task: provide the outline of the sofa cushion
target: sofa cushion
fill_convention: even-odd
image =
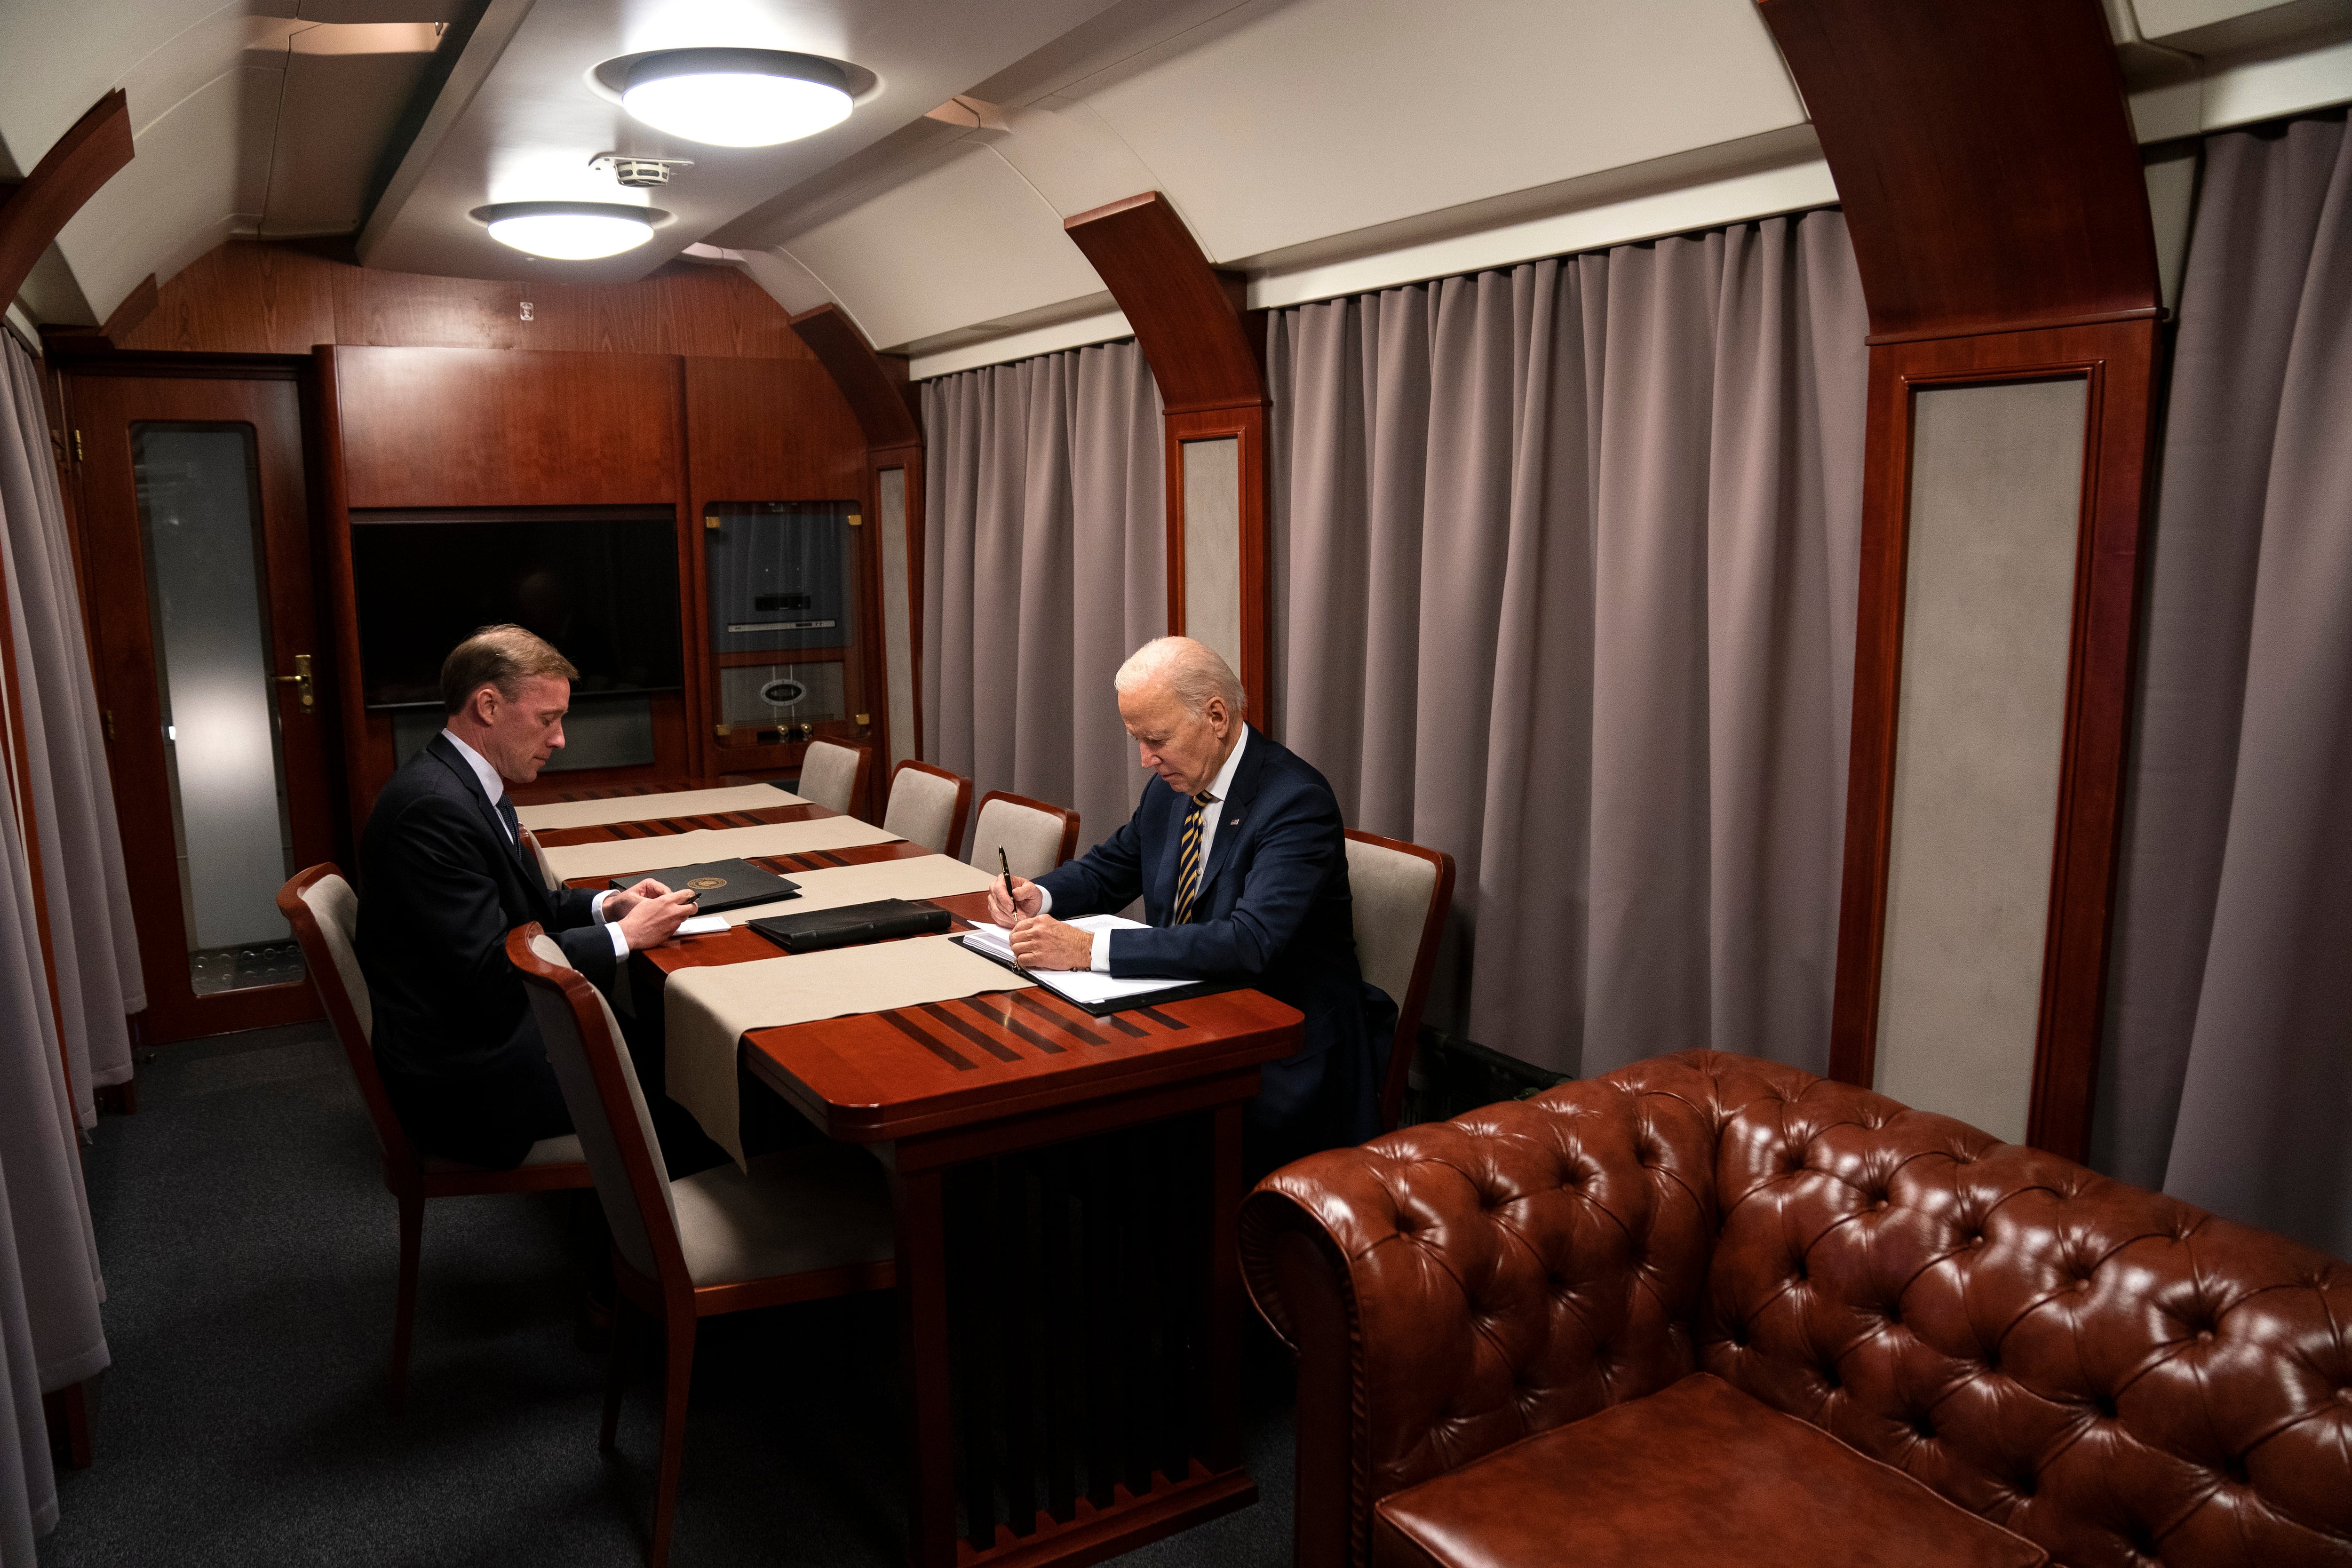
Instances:
[[[1966,1511],[1898,1470],[1864,1457],[1807,1423],[1775,1410],[1710,1374],[1696,1373],[1654,1394],[1513,1443],[1461,1469],[1389,1495],[1376,1506],[1372,1544],[1375,1568],[1532,1568],[1571,1563],[1581,1568],[1665,1568],[1738,1562],[1745,1568],[2034,1568],[2050,1561],[2039,1546]]]

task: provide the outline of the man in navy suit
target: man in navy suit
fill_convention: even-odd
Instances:
[[[1342,817],[1334,794],[1318,770],[1244,721],[1246,694],[1222,657],[1189,637],[1166,637],[1144,646],[1115,678],[1119,712],[1144,766],[1154,773],[1130,821],[1085,856],[1033,882],[1013,878],[1009,900],[1002,881],[991,889],[992,911],[1024,967],[1244,981],[1306,1014],[1302,1047],[1263,1069],[1261,1091],[1248,1107],[1249,1165],[1261,1171],[1319,1149],[1358,1142],[1377,1133],[1378,1080],[1396,1020],[1393,1001],[1362,981],[1356,953]],[[1055,917],[1118,911],[1140,895],[1150,928],[1091,934]]]
[[[373,1007],[373,1050],[396,1114],[420,1150],[489,1168],[514,1168],[535,1142],[572,1131],[572,1124],[521,984],[503,949],[508,931],[531,921],[542,924],[575,967],[600,986],[609,986],[621,954],[666,941],[693,909],[693,896],[648,879],[627,891],[549,890],[526,847],[506,787],[531,782],[564,741],[562,726],[576,669],[543,639],[517,626],[478,630],[448,655],[440,676],[446,727],[403,766],[377,797],[362,838],[357,953]]]

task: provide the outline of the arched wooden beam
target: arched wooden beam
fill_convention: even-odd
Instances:
[[[1879,0],[1759,0],[1762,15],[1794,73],[1834,178],[1865,290],[1874,343],[2156,316],[2160,301],[2157,257],[2141,165],[2115,47],[2097,0],[1956,0],[1894,5]]]
[[[2026,1141],[2073,1159],[2087,1154],[2099,1048],[2125,753],[2138,552],[2147,497],[2160,303],[2152,224],[2119,69],[2099,0],[1757,0],[1811,113],[1843,207],[1872,325],[1860,589],[1844,869],[1830,1060],[1832,1076],[1866,1085],[1874,1081],[1892,837],[1916,396],[1937,388],[2080,377],[2088,401],[2057,801]]]
[[[854,321],[835,304],[828,302],[788,318],[792,330],[824,365],[856,416],[871,447],[893,447],[921,443],[919,407],[908,376],[908,363],[905,356],[878,354]]]
[[[59,232],[90,197],[134,156],[126,94],[119,89],[106,94],[50,148],[29,175],[0,202],[0,303],[14,300],[39,259]]]
[[[1160,392],[1165,418],[1168,630],[1202,636],[1216,622],[1236,628],[1235,662],[1245,689],[1263,704],[1267,673],[1265,426],[1269,401],[1263,370],[1264,321],[1247,311],[1241,274],[1214,269],[1172,205],[1159,192],[1146,192],[1067,218],[1065,230],[1089,260],[1125,314]],[[1232,441],[1237,604],[1210,611],[1187,604],[1187,447],[1211,449]],[[1223,592],[1221,571],[1197,574]],[[1271,718],[1261,705],[1251,713],[1263,725]]]
[[[1064,229],[1091,262],[1126,316],[1156,377],[1167,413],[1177,414],[1265,403],[1266,394],[1260,357],[1246,314],[1240,274],[1214,270],[1168,200],[1156,191],[1138,195],[1071,216]]]
[[[883,715],[878,765],[869,771],[868,817],[880,821],[893,758],[920,758],[923,624],[924,450],[919,390],[910,380],[908,358],[878,353],[849,315],[829,302],[789,317],[790,327],[825,368],[851,410],[868,443],[862,508],[876,525],[866,530],[870,590],[863,612],[884,636],[885,681],[877,709]],[[903,584],[905,640],[900,644],[889,613],[891,587]],[[894,550],[903,556],[903,575],[884,580]],[[898,685],[890,674],[903,663],[904,701],[890,696]],[[887,501],[894,493],[900,502],[895,513]]]

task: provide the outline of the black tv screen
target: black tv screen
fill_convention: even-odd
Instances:
[[[449,650],[476,629],[491,624],[518,623],[547,638],[581,671],[574,696],[675,689],[683,682],[675,521],[666,510],[620,517],[563,512],[532,516],[353,518],[352,536],[364,702],[371,709],[439,701],[439,669]]]

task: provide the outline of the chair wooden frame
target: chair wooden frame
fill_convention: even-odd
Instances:
[[[1417,1044],[1417,1035],[1456,879],[1455,862],[1449,854],[1408,842],[1352,829],[1345,832],[1346,839],[1410,855],[1432,863],[1436,868],[1436,879],[1406,994],[1395,999],[1398,1006],[1397,1026],[1380,1100],[1382,1131],[1396,1129]]]
[[[992,791],[979,801],[974,815],[975,823],[989,804],[1000,801],[1057,816],[1063,821],[1063,831],[1056,856],[1056,866],[1067,863],[1075,855],[1081,825],[1080,814],[1074,809],[1003,791]]]
[[[946,841],[940,852],[951,858],[961,858],[963,841],[971,814],[973,782],[966,777],[917,760],[908,759],[898,763],[891,772],[889,791],[886,793],[882,816],[887,820],[890,797],[894,796],[898,775],[912,771],[952,782],[957,789]]]
[[[873,804],[867,797],[873,754],[872,747],[866,743],[838,740],[826,736],[817,736],[809,745],[824,744],[855,752],[857,758],[849,795],[847,815],[863,820],[873,809]],[[802,763],[805,767],[805,748]]]
[[[620,1403],[629,1369],[630,1309],[650,1317],[662,1331],[666,1352],[662,1436],[654,1524],[647,1554],[651,1568],[664,1568],[675,1514],[697,1328],[701,1318],[895,1287],[896,1262],[879,1261],[699,1287],[693,1284],[664,1189],[665,1179],[646,1140],[619,1064],[618,1050],[591,982],[570,966],[551,964],[530,948],[542,929],[535,921],[509,932],[506,952],[527,983],[558,993],[572,1013],[656,1263],[656,1278],[645,1276],[615,1247],[612,1255],[617,1296],[599,1440],[602,1452],[614,1449]]]
[[[404,1410],[413,1333],[425,1204],[432,1198],[586,1188],[593,1182],[585,1162],[564,1162],[502,1170],[467,1167],[428,1170],[397,1119],[373,1059],[372,1046],[314,914],[302,895],[324,878],[342,874],[331,862],[305,868],[278,889],[276,905],[294,931],[310,976],[366,1105],[378,1142],[384,1184],[399,1205],[400,1248],[394,1344],[383,1394],[394,1415]]]

